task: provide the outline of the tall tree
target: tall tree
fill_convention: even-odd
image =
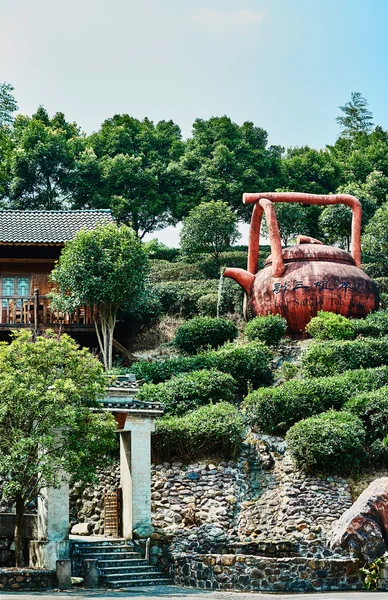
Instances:
[[[183,219],[183,224],[180,237],[182,252],[187,256],[195,259],[204,254],[210,255],[214,261],[218,273],[220,266],[220,254],[231,246],[240,236],[237,226],[237,216],[232,212],[227,203],[219,201],[211,201],[202,203],[190,211],[189,215]]]
[[[139,239],[131,229],[124,225],[118,227],[114,224],[99,227],[93,231],[80,231],[73,240],[66,243],[59,260],[51,275],[52,280],[56,285],[56,289],[52,294],[51,303],[54,307],[71,310],[80,305],[87,305],[93,309],[94,321],[105,368],[108,370],[112,368],[112,358],[113,336],[118,310],[124,306],[129,306],[133,312],[142,301],[148,264],[146,254]]]
[[[352,137],[359,133],[370,133],[373,127],[373,114],[369,111],[367,100],[358,92],[351,92],[351,100],[344,105],[339,107],[343,114],[336,118],[337,123],[341,126],[342,130],[341,135],[345,137]]]
[[[106,453],[114,447],[115,422],[111,414],[98,412],[98,399],[102,398],[105,390],[105,380],[100,362],[85,349],[80,350],[72,339],[65,334],[59,338],[55,332],[49,332],[33,341],[29,331],[25,330],[14,334],[13,341],[0,347],[0,475],[4,482],[3,493],[9,499],[14,501],[16,507],[15,544],[16,566],[23,566],[22,535],[25,509],[45,487],[59,487],[68,474],[84,481],[91,481],[96,472],[96,467],[106,463]]]
[[[12,124],[14,118],[13,114],[18,108],[16,101],[12,93],[14,89],[12,85],[6,82],[2,82],[0,85],[0,127],[6,126]]]

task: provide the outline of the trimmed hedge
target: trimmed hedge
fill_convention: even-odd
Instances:
[[[369,442],[385,438],[388,434],[388,387],[382,387],[381,389],[371,392],[360,394],[352,398],[345,403],[344,409],[354,414],[362,420],[367,432]]]
[[[287,327],[287,321],[279,315],[268,315],[266,316],[258,316],[254,318],[246,324],[244,331],[245,334],[250,341],[261,341],[269,346],[277,346],[281,340],[285,335]]]
[[[388,262],[381,263],[377,262],[372,262],[370,263],[363,263],[362,266],[363,271],[370,277],[373,279],[384,277],[388,277]]]
[[[216,317],[217,313],[218,301],[218,294],[214,293],[206,294],[200,297],[197,303],[198,311],[201,316]]]
[[[351,413],[330,411],[313,417],[302,420],[289,429],[286,436],[287,447],[297,467],[301,469],[343,474],[358,470],[365,458],[365,431],[360,419]]]
[[[239,394],[245,394],[249,386],[255,389],[263,385],[269,385],[273,379],[269,364],[272,354],[268,348],[260,342],[253,342],[245,345],[225,344],[221,349],[208,351],[189,357],[180,357],[162,361],[134,363],[131,367],[131,372],[135,373],[138,379],[144,379],[148,382],[157,383],[165,381],[178,373],[196,371],[200,369],[215,369],[231,375],[237,381]]]
[[[303,376],[308,377],[315,377],[336,375],[345,371],[362,368],[363,366],[376,367],[383,365],[388,364],[388,337],[378,339],[372,338],[362,338],[351,341],[335,341],[315,343],[310,345],[302,355],[301,360],[301,371]]]
[[[177,331],[174,342],[177,347],[182,351],[188,354],[195,354],[202,349],[210,347],[217,348],[229,341],[233,341],[238,335],[238,330],[235,324],[231,321],[222,318],[202,317],[196,317],[180,325]]]
[[[153,436],[153,450],[159,460],[165,460],[174,457],[192,459],[205,455],[219,455],[225,458],[232,457],[236,455],[243,440],[245,429],[243,420],[237,409],[226,401],[213,405],[205,406],[193,411],[182,417],[164,417],[156,421],[156,430]]]
[[[370,337],[378,337],[388,335],[388,310],[381,310],[370,314],[364,319],[355,320],[354,323],[356,329],[356,333],[363,336]]]
[[[189,280],[191,281],[173,282],[162,282],[153,284],[155,291],[159,298],[164,313],[174,315],[178,314],[184,317],[192,317],[199,313],[198,300],[207,294],[218,294],[219,280]],[[221,314],[236,312],[241,313],[242,307],[243,292],[241,287],[234,281],[229,279],[224,279],[222,292],[221,305]]]
[[[237,394],[237,383],[229,374],[223,373],[213,369],[211,370],[201,370],[189,373],[182,373],[163,383],[155,384],[146,384],[141,387],[137,396],[139,400],[147,402],[160,402],[164,404],[166,415],[183,415],[189,411],[211,402],[216,403],[222,401],[235,402]]]
[[[316,317],[313,317],[306,327],[306,331],[314,338],[318,340],[349,340],[354,338],[356,334],[354,322],[341,315],[330,312],[323,311],[319,311]]]
[[[332,408],[340,409],[345,402],[352,397],[363,392],[376,390],[383,386],[388,385],[388,366],[371,369],[364,369],[349,371],[337,376],[291,380],[275,388],[260,389],[249,394],[243,403],[242,409],[250,425],[267,433],[278,433],[283,434],[296,422],[306,418],[326,411]]]
[[[150,260],[150,266],[151,268],[149,277],[151,282],[163,282],[180,281],[199,280],[203,280],[204,276],[200,269],[194,264],[182,262],[171,262],[164,260]]]

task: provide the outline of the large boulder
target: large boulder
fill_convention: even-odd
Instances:
[[[330,537],[330,548],[335,549],[340,547],[353,553],[362,560],[368,563],[372,562],[384,554],[388,547],[388,476],[373,481],[350,508],[346,511],[334,525]]]

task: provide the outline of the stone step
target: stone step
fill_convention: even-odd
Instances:
[[[162,572],[158,571],[153,571],[151,567],[148,569],[144,569],[138,572],[133,573],[131,572],[111,573],[107,573],[103,570],[103,576],[109,583],[114,582],[119,582],[123,580],[131,580],[135,581],[141,579],[147,578],[149,579],[153,578],[156,579],[165,578],[166,574]]]
[[[169,578],[165,577],[159,579],[151,578],[147,578],[135,580],[129,579],[116,582],[112,580],[108,584],[116,588],[124,588],[137,587],[157,585],[171,585],[173,581]]]
[[[150,566],[146,562],[146,564],[136,566],[124,567],[120,566],[114,567],[115,566],[109,567],[105,567],[101,569],[104,576],[112,575],[116,574],[122,576],[120,575],[132,576],[132,574],[136,575],[140,573],[150,572],[160,574],[160,571],[156,567]],[[98,566],[100,567],[100,563]]]
[[[79,556],[83,559],[95,559],[102,560],[105,558],[109,558],[113,559],[119,557],[123,559],[135,559],[140,560],[144,558],[140,553],[132,552],[91,552],[89,553],[85,553]]]
[[[150,563],[143,559],[110,559],[106,560],[103,558],[98,560],[98,564],[99,568],[104,569],[112,567],[120,567],[125,568],[135,566],[142,566],[142,565],[146,566]]]
[[[84,552],[97,551],[116,551],[120,552],[125,551],[133,551],[133,546],[128,545],[124,544],[109,545],[105,545],[89,544],[91,545],[86,545],[78,547],[75,546],[74,549],[79,551],[82,555]]]

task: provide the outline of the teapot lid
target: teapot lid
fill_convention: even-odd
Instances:
[[[347,264],[355,266],[355,261],[349,253],[342,249],[336,247],[319,244],[309,244],[304,243],[284,248],[282,252],[283,259],[285,263],[300,261],[334,262],[343,264]],[[267,259],[264,266],[268,266],[272,264],[272,253]]]

